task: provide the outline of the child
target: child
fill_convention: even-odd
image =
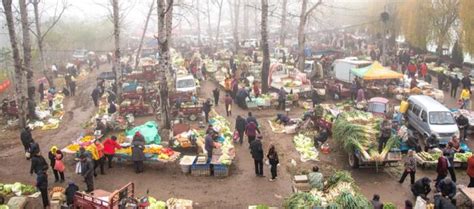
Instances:
[[[270,167],[271,165],[270,171],[271,169],[271,178],[268,180],[272,182],[273,181],[277,178],[277,167],[279,163],[279,160],[278,155],[275,149],[274,145],[271,145],[267,155],[267,157],[269,161]]]

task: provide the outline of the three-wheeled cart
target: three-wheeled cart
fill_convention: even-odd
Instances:
[[[131,208],[144,209],[148,206],[147,203],[140,204],[138,200],[135,197],[135,192],[134,183],[130,182],[118,190],[111,192],[106,191],[99,189],[97,189],[90,193],[76,192],[74,198],[73,209],[108,209],[127,208]]]

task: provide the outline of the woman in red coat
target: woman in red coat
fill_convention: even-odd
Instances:
[[[112,168],[112,161],[115,154],[115,149],[119,149],[122,147],[115,141],[117,140],[116,136],[112,136],[111,138],[106,139],[103,143],[104,148],[103,151],[108,161],[108,168]]]
[[[470,179],[470,183],[469,183],[468,187],[474,187],[474,155],[472,156],[470,156],[467,161],[467,175],[468,175]]]

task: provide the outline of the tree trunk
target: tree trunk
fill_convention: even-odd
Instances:
[[[299,19],[300,19],[299,25],[298,28],[298,60],[297,67],[302,73],[304,69],[305,55],[304,51],[305,47],[305,33],[306,17],[306,13],[308,0],[303,0],[302,3],[302,7]]]
[[[244,26],[243,27],[243,31],[242,38],[244,39],[248,39],[249,37],[249,9],[247,8],[248,4],[248,0],[244,0],[244,11],[243,18],[244,18],[243,22]]]
[[[154,4],[154,2],[156,1],[152,0],[149,11],[147,15],[144,28],[140,41],[136,56],[134,69],[137,69],[138,67],[141,56],[141,52],[144,40],[144,38],[146,34],[150,18],[153,10]]]
[[[234,5],[234,22],[233,26],[234,28],[233,30],[234,46],[235,53],[236,55],[240,47],[239,42],[239,22],[240,4],[240,0],[233,0],[234,4],[233,7]]]
[[[198,1],[196,1],[196,10],[197,28],[198,44],[199,48],[200,47],[202,46],[201,35],[201,26],[200,15],[201,17],[200,5]]]
[[[169,39],[171,35],[172,25],[172,6],[173,2],[172,0],[168,0],[167,4],[168,10],[167,12],[165,8],[166,0],[158,0],[158,39],[160,51],[160,58],[159,62],[161,74],[160,89],[160,103],[161,115],[162,127],[166,129],[170,129],[171,121],[169,110],[169,99],[168,78],[172,79],[170,75],[171,72],[170,67],[169,43]]]
[[[215,43],[218,44],[219,44],[219,35],[221,22],[222,10],[223,0],[217,0],[218,5],[219,9],[218,16],[218,22],[216,32],[216,38]],[[216,47],[217,49],[217,44]]]
[[[121,66],[120,61],[121,57],[120,50],[120,32],[119,17],[120,19],[118,0],[112,0],[113,14],[114,36],[114,41],[115,53],[114,59],[113,66],[117,88],[117,103],[121,105],[121,94],[122,90],[121,73]]]
[[[6,18],[9,36],[10,42],[12,49],[12,54],[14,63],[15,73],[15,91],[16,95],[15,97],[18,108],[19,125],[23,129],[26,125],[25,104],[25,98],[23,90],[23,69],[21,65],[21,61],[14,24],[14,20],[12,10],[12,0],[2,0],[4,10]]]
[[[282,0],[282,8],[281,21],[280,23],[281,25],[279,41],[280,41],[280,45],[283,47],[285,46],[286,36],[286,29],[287,5],[287,0]]]
[[[33,3],[35,19],[36,31],[37,36],[37,41],[40,58],[41,64],[43,69],[42,72],[43,74],[46,78],[50,87],[55,87],[54,80],[48,73],[48,69],[44,55],[44,51],[43,42],[44,40],[43,35],[41,32],[41,26],[39,12],[38,6],[39,4],[39,0],[34,0]]]
[[[262,79],[262,93],[267,93],[269,89],[268,81],[270,62],[270,58],[268,42],[267,19],[268,21],[268,0],[261,0],[262,11],[261,14],[261,48],[263,52],[263,59],[261,75]]]
[[[23,65],[25,72],[26,70],[27,96],[28,118],[32,119],[36,118],[35,109],[36,105],[35,98],[35,87],[33,77],[33,73],[31,63],[31,47],[29,26],[28,17],[28,13],[26,4],[26,0],[19,0],[20,13],[21,17],[22,32],[23,42],[23,51],[24,61]]]
[[[211,23],[210,8],[210,0],[207,0],[207,21],[208,27],[207,27],[209,39],[212,37],[212,30]]]

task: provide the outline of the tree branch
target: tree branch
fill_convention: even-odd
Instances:
[[[59,21],[66,10],[68,6],[67,5],[63,5],[62,9],[58,16],[55,18],[54,18],[52,23],[41,36],[42,37],[39,37],[42,41],[46,36]],[[40,35],[39,33],[38,35]]]
[[[319,6],[322,4],[322,0],[317,0],[319,1],[308,10],[307,11],[304,16],[305,19],[307,19],[310,14]]]

